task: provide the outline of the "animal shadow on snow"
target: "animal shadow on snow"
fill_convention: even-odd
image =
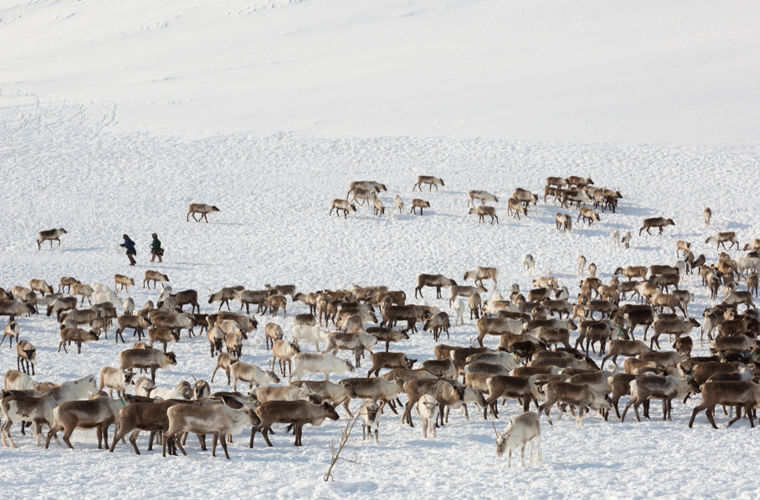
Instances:
[[[742,222],[730,221],[725,222],[721,227],[725,227],[726,229],[735,230],[744,230],[749,229],[752,227],[750,225]]]
[[[593,226],[589,227],[588,225],[581,225],[574,227],[573,231],[577,231],[587,237],[602,236],[609,236],[610,233],[611,232],[603,229],[593,229]]]
[[[404,445],[411,447],[425,447],[430,448],[449,449],[454,448],[454,444],[450,442],[446,442],[440,439],[440,435],[437,440],[435,437],[434,439],[430,433],[427,440],[422,438],[409,441]],[[438,428],[438,432],[441,433],[441,428]]]
[[[636,205],[632,205],[624,204],[626,205],[621,204],[616,211],[615,214],[619,214],[629,216],[636,216],[644,218],[656,216],[653,211],[650,207],[644,207]],[[608,211],[604,213],[612,213]]]
[[[89,252],[104,251],[106,247],[83,247],[65,248],[65,247],[60,250],[65,253],[72,252]]]
[[[226,226],[245,226],[250,225],[241,222],[217,221],[215,222],[209,222],[209,224],[221,225]],[[205,220],[201,221],[201,222],[205,224],[206,222]]]

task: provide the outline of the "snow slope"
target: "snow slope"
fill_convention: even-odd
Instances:
[[[715,212],[712,230],[736,230],[742,243],[760,234],[752,191],[760,179],[757,147],[624,146],[509,142],[504,140],[435,138],[307,138],[284,134],[264,136],[228,135],[192,141],[150,135],[110,133],[111,110],[4,97],[0,109],[0,168],[6,180],[0,226],[0,266],[4,288],[37,276],[54,283],[64,274],[109,284],[113,273],[127,273],[139,282],[145,269],[155,267],[167,273],[175,289],[197,288],[205,298],[205,290],[238,283],[256,289],[267,283],[296,283],[301,291],[380,283],[405,290],[412,298],[418,272],[443,273],[457,278],[477,264],[498,266],[503,293],[512,281],[529,288],[531,278],[550,271],[574,291],[577,286],[575,258],[582,253],[597,264],[605,281],[619,264],[674,263],[675,240],[686,239],[712,259],[717,252],[703,244],[702,210],[708,203]],[[654,404],[652,422],[586,420],[583,428],[568,418],[543,427],[543,465],[509,470],[495,455],[493,429],[472,409],[469,423],[457,410],[435,440],[422,441],[419,427],[402,426],[390,412],[382,418],[379,446],[353,437],[344,454],[361,464],[339,463],[332,483],[321,480],[329,462],[329,442],[337,440],[346,419],[304,429],[304,448],[296,449],[282,428],[273,438],[275,448],[248,449],[242,434],[231,447],[232,463],[204,454],[190,439],[187,456],[163,460],[154,452],[137,457],[123,444],[113,455],[96,450],[94,433],[75,432],[73,450],[37,450],[29,436],[16,436],[19,450],[0,449],[4,472],[0,486],[14,496],[211,496],[300,497],[325,498],[482,496],[637,496],[743,497],[756,491],[757,482],[744,468],[760,457],[747,422],[714,432],[701,415],[692,430],[686,427],[696,397],[686,405],[675,404],[673,422],[659,422],[659,406]],[[504,203],[499,204],[500,225],[481,225],[465,211],[467,189],[488,189],[505,199],[517,185],[539,191],[546,175],[589,174],[598,185],[617,187],[625,194],[618,214],[603,214],[601,223],[563,235],[553,228],[554,205],[541,202],[520,222],[507,218]],[[23,336],[39,347],[39,379],[62,381],[117,364],[122,345],[106,340],[84,346],[82,355],[57,353],[56,323],[43,315],[20,319]],[[345,220],[327,214],[332,198],[344,196],[350,179],[379,179],[389,186],[382,198],[388,207],[394,194],[427,198],[433,207],[421,217],[395,214],[376,219],[367,207]],[[183,340],[172,347],[180,362],[172,370],[160,371],[156,380],[165,388],[191,376],[208,378],[214,366],[204,337]],[[635,237],[629,251],[611,249],[607,237],[613,228],[637,230],[643,217],[666,214],[677,222],[662,235]],[[222,209],[205,224],[184,221],[187,202],[212,202]],[[35,231],[58,226],[68,229],[60,248],[36,250]],[[421,332],[399,348],[420,360],[432,358],[433,338]],[[260,329],[244,347],[244,360],[264,366],[268,359]],[[443,176],[447,185],[438,192],[411,193],[418,172]],[[116,247],[125,231],[138,242],[138,266],[130,269]],[[157,231],[167,249],[164,265],[147,264],[148,234]],[[452,330],[451,344],[466,345],[478,334],[473,320]],[[695,314],[710,302],[696,274],[685,279],[698,298],[690,310]],[[522,256],[530,251],[539,265],[533,276],[521,271]],[[288,304],[288,319],[260,317],[282,323],[290,336],[291,315],[307,308]],[[0,367],[16,367],[12,350],[0,347]],[[138,286],[131,293],[139,305],[157,295]],[[434,300],[428,288],[426,298],[447,311],[447,299]],[[501,414],[518,414],[518,405],[510,401]],[[46,480],[40,485],[29,470],[40,471]],[[216,379],[213,390],[225,390],[224,380]]]
[[[0,87],[116,107],[118,129],[198,138],[223,133],[253,132],[262,136],[287,130],[317,136],[436,136],[509,138],[513,140],[636,143],[717,144],[754,144],[760,123],[758,4],[750,1],[671,0],[667,1],[584,0],[573,2],[490,0],[186,0],[176,1],[28,0],[0,4]]]

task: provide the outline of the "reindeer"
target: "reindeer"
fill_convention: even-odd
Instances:
[[[479,266],[472,270],[466,272],[464,276],[464,280],[467,281],[473,278],[476,285],[483,287],[483,279],[491,279],[494,284],[494,288],[497,288],[498,269],[494,267],[489,267]]]
[[[385,208],[383,204],[378,198],[374,198],[373,201],[373,211],[374,215],[380,216],[384,216]]]
[[[441,287],[451,287],[457,285],[455,281],[440,274],[420,274],[418,277],[418,285],[415,289],[415,299],[419,293],[420,298],[424,298],[422,294],[422,287],[436,287],[436,298],[441,298]]]
[[[416,198],[412,200],[412,208],[411,208],[409,213],[415,213],[416,215],[416,209],[419,208],[420,214],[421,215],[423,215],[424,208],[430,208],[430,204],[429,202],[422,199],[418,199]]]
[[[486,202],[498,203],[499,199],[494,195],[486,191],[480,190],[473,190],[468,192],[468,199],[467,206],[470,207],[470,206],[475,207],[475,200],[481,200],[481,205],[485,205]]]
[[[394,207],[398,209],[400,215],[401,214],[403,213],[404,206],[404,203],[400,195],[396,194],[394,197]]]
[[[413,191],[418,188],[422,192],[421,185],[425,184],[429,185],[429,191],[432,191],[432,187],[435,186],[438,192],[438,186],[445,186],[444,181],[437,177],[425,175],[419,175],[417,181],[413,187]]]
[[[68,232],[63,228],[58,228],[54,229],[40,231],[37,235],[37,240],[38,250],[41,250],[41,244],[45,241],[50,241],[50,248],[54,247],[53,246],[53,241],[58,241],[60,247],[61,244],[60,236]]]
[[[508,201],[507,214],[512,215],[519,220],[521,214],[527,217],[527,207],[522,204],[522,202],[514,198],[509,198]]]
[[[17,368],[24,373],[29,374],[30,367],[31,365],[31,375],[35,374],[34,366],[36,358],[36,348],[29,342],[23,339],[17,341]]]
[[[721,247],[725,249],[725,243],[730,241],[731,245],[727,248],[731,249],[735,244],[738,249],[739,247],[739,243],[737,239],[734,231],[728,232],[718,232],[717,234],[709,236],[705,241],[705,244],[716,243],[716,249]]]
[[[572,231],[572,219],[570,215],[559,212],[555,214],[555,222],[557,230],[562,230],[563,232]]]
[[[334,199],[329,214],[330,216],[335,209],[336,216],[340,216],[339,211],[344,211],[344,219],[347,218],[348,213],[357,211],[355,203],[350,203],[346,200],[342,199]]]
[[[196,222],[200,222],[201,220],[205,220],[208,224],[207,214],[217,212],[219,212],[219,210],[216,206],[199,203],[189,203],[186,219],[188,222],[191,215]],[[196,218],[196,213],[201,214],[201,218]]]
[[[651,235],[650,228],[659,228],[659,233],[657,234],[662,234],[664,227],[671,225],[676,226],[673,220],[668,218],[660,217],[655,217],[653,218],[648,218],[644,219],[642,227],[640,228],[639,235],[641,235],[641,232],[646,229],[646,232]]]
[[[576,222],[582,218],[583,218],[584,222],[587,222],[590,227],[593,221],[600,221],[599,215],[590,208],[584,207],[580,207],[579,214]]]
[[[495,207],[486,205],[482,205],[475,207],[469,209],[469,214],[474,214],[478,215],[479,221],[480,223],[484,223],[484,216],[490,216],[490,223],[493,224],[495,219],[496,224],[500,223],[496,214]]]
[[[511,419],[508,424],[504,432],[500,434],[496,429],[494,423],[494,429],[497,439],[497,455],[501,456],[508,449],[508,467],[511,467],[511,460],[512,450],[520,445],[521,449],[521,462],[524,467],[524,459],[525,446],[530,441],[530,453],[529,462],[533,464],[534,440],[536,440],[538,452],[537,455],[537,460],[542,461],[541,449],[540,448],[541,439],[539,417],[537,413],[533,412],[526,412]]]

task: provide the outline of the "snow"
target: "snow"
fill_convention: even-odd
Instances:
[[[265,283],[295,283],[301,291],[381,283],[404,290],[412,298],[418,272],[441,273],[458,278],[475,265],[493,265],[501,269],[500,289],[505,295],[512,281],[529,288],[530,280],[549,271],[572,290],[576,285],[576,257],[581,254],[597,264],[605,280],[619,264],[673,263],[676,239],[690,240],[695,253],[715,258],[717,252],[703,243],[706,234],[722,229],[736,230],[742,243],[759,234],[751,191],[760,178],[755,147],[617,146],[598,144],[517,143],[502,140],[437,138],[313,138],[282,134],[267,136],[229,135],[197,140],[109,132],[109,110],[6,98],[0,112],[5,148],[0,158],[6,177],[0,261],[6,286],[38,277],[55,284],[62,275],[109,284],[114,272],[133,276],[138,285],[129,292],[139,305],[159,294],[139,287],[144,269],[155,268],[168,274],[174,289],[198,288],[204,312],[210,310],[205,291],[235,284],[258,289]],[[732,496],[752,491],[752,481],[733,457],[757,458],[745,421],[715,432],[701,415],[692,430],[685,427],[697,397],[684,406],[676,403],[673,422],[660,422],[658,405],[654,404],[652,422],[585,420],[583,428],[567,417],[551,427],[542,419],[544,464],[505,471],[505,463],[495,456],[493,429],[472,409],[469,423],[457,410],[434,440],[422,441],[419,427],[409,428],[388,412],[381,418],[379,446],[353,437],[344,454],[361,464],[339,463],[333,483],[321,481],[329,463],[329,443],[338,439],[343,420],[305,429],[304,448],[296,449],[282,430],[272,438],[276,448],[248,450],[244,434],[231,446],[232,463],[210,458],[190,439],[189,456],[162,460],[155,452],[138,457],[123,443],[113,455],[96,451],[94,433],[75,432],[73,450],[38,450],[29,437],[16,437],[21,449],[0,451],[8,466],[4,487],[12,484],[14,496],[75,494],[86,484],[88,495],[146,495],[149,490],[168,495],[214,496],[253,493],[257,496],[316,497],[405,496],[410,490],[421,496],[494,496],[494,486],[509,474],[511,491],[530,496],[568,495],[609,496],[677,495]],[[500,225],[478,224],[475,216],[467,216],[466,190],[482,187],[505,199],[517,185],[539,191],[547,174],[589,174],[597,184],[619,188],[625,197],[617,214],[602,214],[602,222],[563,235],[554,229],[553,215],[559,208],[540,201],[521,222],[507,217],[504,202],[499,205]],[[116,365],[121,348],[109,339],[84,345],[82,355],[56,353],[58,338],[54,320],[41,315],[20,319],[21,332],[39,348],[38,379],[60,381]],[[389,186],[381,198],[391,208],[393,194],[429,199],[433,207],[423,216],[389,214],[379,219],[366,206],[347,218],[327,216],[331,199],[344,196],[350,179],[378,179]],[[180,343],[169,345],[177,354],[179,365],[158,373],[158,385],[169,388],[182,379],[208,378],[214,367],[204,335],[189,340],[184,333]],[[628,251],[611,248],[607,237],[613,228],[637,230],[643,217],[666,214],[677,222],[661,236],[636,236]],[[433,338],[424,332],[397,347],[420,360],[432,358]],[[189,201],[211,202],[220,208],[208,224],[184,221]],[[244,347],[244,360],[263,366],[268,360],[261,326]],[[35,232],[46,227],[66,227],[61,247],[36,249]],[[437,174],[447,183],[439,192],[411,192],[419,172]],[[138,242],[138,266],[131,269],[117,247],[125,230]],[[167,249],[164,265],[148,264],[149,233],[156,231]],[[452,330],[451,344],[466,345],[478,335],[473,320]],[[710,303],[695,274],[685,280],[697,296],[692,315]],[[308,309],[288,304],[288,319],[260,317],[283,324],[288,338],[292,330],[291,315]],[[45,471],[45,484],[16,481],[28,469]],[[531,276],[522,271],[522,258],[527,252],[536,256],[537,270]],[[713,228],[702,228],[701,211],[707,203],[714,209]],[[1,366],[15,367],[13,350],[0,348]],[[435,301],[432,289],[425,289],[426,299],[448,311],[447,298]],[[511,401],[502,414],[512,417],[520,408]],[[227,389],[220,377],[212,389]]]
[[[676,239],[691,241],[694,255],[718,256],[704,238],[716,231],[736,231],[741,245],[760,235],[754,191],[760,180],[758,130],[758,33],[753,24],[758,6],[749,2],[532,2],[448,0],[170,1],[36,1],[0,3],[0,168],[4,185],[0,218],[0,286],[7,288],[40,277],[55,285],[62,275],[112,285],[113,273],[132,275],[138,285],[129,291],[138,307],[159,294],[140,286],[146,268],[165,272],[175,290],[196,288],[203,312],[212,312],[207,292],[229,285],[297,284],[299,291],[381,284],[405,291],[411,303],[419,273],[440,273],[458,280],[477,265],[497,266],[503,295],[514,281],[527,290],[532,279],[550,272],[575,295],[578,283],[576,258],[583,253],[606,281],[617,266],[675,262]],[[253,451],[242,433],[230,447],[231,462],[201,451],[193,437],[188,440],[188,456],[162,458],[140,438],[141,457],[121,443],[113,454],[97,450],[94,432],[75,431],[74,450],[37,448],[30,437],[13,432],[19,449],[0,449],[1,489],[11,497],[116,496],[343,498],[547,496],[602,497],[749,497],[758,483],[745,469],[760,457],[747,421],[714,431],[701,413],[691,430],[686,425],[699,396],[674,404],[673,422],[661,422],[659,404],[652,404],[652,421],[585,419],[582,428],[571,418],[541,423],[544,463],[521,468],[496,457],[494,429],[471,406],[469,422],[457,409],[435,439],[422,440],[417,413],[413,429],[387,410],[380,421],[380,444],[360,441],[358,423],[343,455],[360,463],[339,462],[334,481],[324,482],[330,443],[338,440],[346,419],[305,428],[302,448],[279,426],[269,449],[259,435]],[[600,222],[562,234],[554,228],[554,213],[567,211],[542,200],[520,222],[506,215],[506,200],[517,186],[541,193],[547,176],[590,175],[596,184],[620,190],[624,196],[617,214],[602,213]],[[19,319],[22,336],[38,346],[38,379],[61,382],[116,365],[123,346],[109,339],[84,345],[81,355],[58,353],[57,323],[43,314]],[[166,388],[193,377],[209,379],[214,366],[205,337],[183,336],[171,346],[179,364],[158,372],[157,383]],[[385,217],[375,217],[367,206],[346,218],[327,215],[332,199],[344,197],[350,181],[364,179],[384,182]],[[264,367],[268,361],[262,324],[275,320],[291,337],[293,315],[308,309],[288,302],[288,318],[260,316],[260,327],[243,348],[243,360]],[[479,224],[467,211],[467,191],[478,188],[497,194],[500,225]],[[421,332],[394,347],[421,361],[434,357],[432,335]],[[430,201],[424,216],[393,213],[393,194]],[[637,235],[642,218],[666,215],[677,222],[661,235]],[[684,280],[697,297],[689,312],[696,318],[712,301],[695,273]],[[205,223],[185,222],[188,203],[212,203],[221,209]],[[60,247],[36,249],[36,232],[53,227],[67,228]],[[446,181],[440,191],[411,192],[418,174],[437,175]],[[478,334],[470,319],[443,342],[467,346]],[[138,265],[132,269],[118,246],[124,232],[137,242]],[[148,263],[150,234],[156,231],[166,250],[164,264]],[[613,229],[634,232],[631,250],[613,249],[608,236]],[[15,368],[15,351],[0,345],[0,370]],[[501,410],[500,428],[521,409],[512,400]],[[425,288],[425,300],[449,312],[447,290],[439,301]],[[524,272],[521,261],[528,252],[536,258],[536,271]],[[711,229],[704,228],[701,213],[708,204],[714,213]],[[706,354],[694,330],[695,355]],[[228,390],[221,376],[211,390]]]
[[[1,88],[118,106],[118,129],[128,131],[149,131],[195,138],[223,133],[254,132],[259,135],[290,131],[316,136],[368,137],[389,136],[507,137],[511,139],[586,142],[701,144],[754,144],[760,121],[758,76],[760,40],[755,24],[758,8],[752,1],[673,0],[669,1],[584,0],[577,2],[490,0],[309,0],[162,0],[5,2],[0,8]]]

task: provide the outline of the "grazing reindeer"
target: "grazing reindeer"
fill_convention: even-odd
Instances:
[[[475,200],[480,200],[483,206],[487,201],[489,202],[498,203],[499,199],[494,195],[486,191],[480,190],[473,190],[468,192],[468,199],[467,206],[470,207],[470,206],[475,207]]]
[[[384,214],[385,208],[383,204],[378,198],[374,198],[373,201],[373,209],[374,215],[383,216]]]
[[[710,207],[708,207],[710,206],[706,207],[703,213],[704,222],[706,227],[709,227],[712,215],[712,211]]]
[[[464,276],[465,281],[472,279],[474,279],[475,284],[479,286],[483,286],[483,279],[491,279],[494,284],[494,288],[497,288],[498,269],[494,267],[477,266],[475,270],[467,271]]]
[[[494,429],[497,437],[497,453],[500,457],[508,449],[508,467],[511,467],[511,460],[512,450],[518,446],[521,446],[521,457],[522,465],[525,466],[524,457],[525,447],[528,442],[531,442],[530,455],[530,463],[533,464],[533,452],[534,446],[533,439],[536,438],[538,451],[537,456],[537,461],[542,461],[540,446],[541,439],[539,417],[535,412],[527,412],[511,419],[503,433],[499,434],[494,425]]]
[[[349,211],[353,212],[357,211],[356,207],[354,203],[350,203],[346,200],[342,199],[334,199],[329,214],[330,216],[335,209],[336,216],[340,216],[339,211],[344,211],[344,218],[347,218]]]
[[[599,221],[600,219],[598,213],[594,212],[594,210],[590,208],[586,207],[581,207],[576,222],[582,218],[590,227],[593,221]]]
[[[559,212],[555,214],[555,222],[557,230],[562,230],[563,232],[572,231],[572,219],[570,215]]]
[[[582,277],[584,276],[585,268],[587,260],[584,255],[580,255],[577,260],[578,268],[578,275]]]
[[[632,239],[632,235],[629,231],[625,233],[621,239],[621,242],[624,248],[628,249],[630,247],[630,243]]]

